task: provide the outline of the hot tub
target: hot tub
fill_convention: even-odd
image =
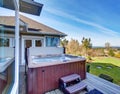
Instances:
[[[8,61],[12,58],[0,58],[0,63],[3,63]]]
[[[67,56],[62,55],[60,56],[50,56],[38,57],[34,57],[33,55],[32,60],[33,63],[37,63],[50,62],[54,62],[59,61],[64,62],[72,60],[71,59],[71,58]]]
[[[45,92],[52,90],[56,88],[58,88],[59,79],[60,77],[74,73],[79,74],[81,77],[81,79],[85,79],[86,78],[85,63],[86,59],[84,57],[68,55],[64,54],[60,54],[62,55],[32,55],[28,57],[28,72],[27,74],[28,78],[27,76],[28,86],[28,94],[45,94]]]
[[[64,54],[60,54],[62,55],[45,55],[31,56],[29,59],[29,66],[28,64],[29,68],[33,68],[46,66],[57,65],[55,64],[59,65],[57,64],[69,63],[75,61],[73,62],[81,60],[85,60],[85,58],[80,56],[75,56]]]
[[[6,71],[4,70],[13,62],[14,58],[10,57],[5,57],[7,58],[0,58],[0,72]]]

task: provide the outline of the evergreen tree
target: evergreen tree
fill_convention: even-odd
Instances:
[[[91,48],[92,48],[91,39],[89,37],[88,39],[83,37],[82,41],[80,42],[82,42],[82,46],[85,50],[85,56],[89,55],[88,54],[88,49]]]
[[[60,43],[62,47],[66,47],[68,43],[68,40],[67,39],[63,39],[63,41],[62,39]]]

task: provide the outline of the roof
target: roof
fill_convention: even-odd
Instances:
[[[65,36],[67,35],[57,30],[45,25],[41,23],[31,19],[22,15],[20,15],[20,21],[21,21],[27,24],[28,28],[28,32],[30,32],[31,29],[32,31],[32,33],[38,33],[47,34],[52,35],[50,34],[56,35]],[[0,16],[0,24],[8,26],[15,26],[15,20],[14,16]],[[34,30],[35,28],[35,32]]]

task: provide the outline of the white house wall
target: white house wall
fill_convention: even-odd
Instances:
[[[0,58],[5,58],[9,57],[13,58],[14,56],[14,48],[12,47],[0,47],[0,52],[3,54],[0,54]]]
[[[20,51],[21,53],[21,59],[20,60],[22,65],[26,64],[25,63],[25,40],[32,40],[32,47],[35,47],[35,40],[39,40],[42,39],[43,40],[43,44],[42,47],[45,47],[46,43],[45,45],[45,37],[36,36],[32,36],[28,35],[29,36],[23,35],[22,35],[20,40],[21,40],[20,44],[21,42],[21,47]],[[39,46],[39,48],[40,48],[40,47]]]
[[[42,47],[36,47],[36,48],[40,48],[38,55],[39,54],[52,54],[50,53],[57,54],[62,54],[63,51],[62,48],[56,47],[46,47],[46,37],[48,36],[35,36],[25,35],[21,35],[20,38],[20,64],[24,65],[25,63],[25,58],[24,60],[25,56],[25,40],[32,40],[32,47],[34,47],[35,49],[35,40],[39,40],[42,39],[43,40]],[[9,38],[9,47],[7,48],[5,49],[9,49],[10,46],[10,48],[14,48],[15,44],[15,38],[14,34],[0,34],[0,38],[1,37],[5,38],[3,37]],[[11,55],[11,52],[10,53]]]

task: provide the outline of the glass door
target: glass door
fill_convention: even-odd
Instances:
[[[32,47],[32,40],[28,39],[23,39],[22,44],[21,55],[22,53],[21,60],[21,64],[24,65],[26,64],[25,59],[25,48],[29,48]]]
[[[7,26],[6,28],[4,24],[6,23],[0,23],[4,25],[0,25],[0,94],[6,94],[10,93],[12,87],[14,82],[15,69],[14,56],[14,28],[12,33],[11,34],[9,30],[7,31],[6,32]],[[1,17],[0,20],[2,20]]]

